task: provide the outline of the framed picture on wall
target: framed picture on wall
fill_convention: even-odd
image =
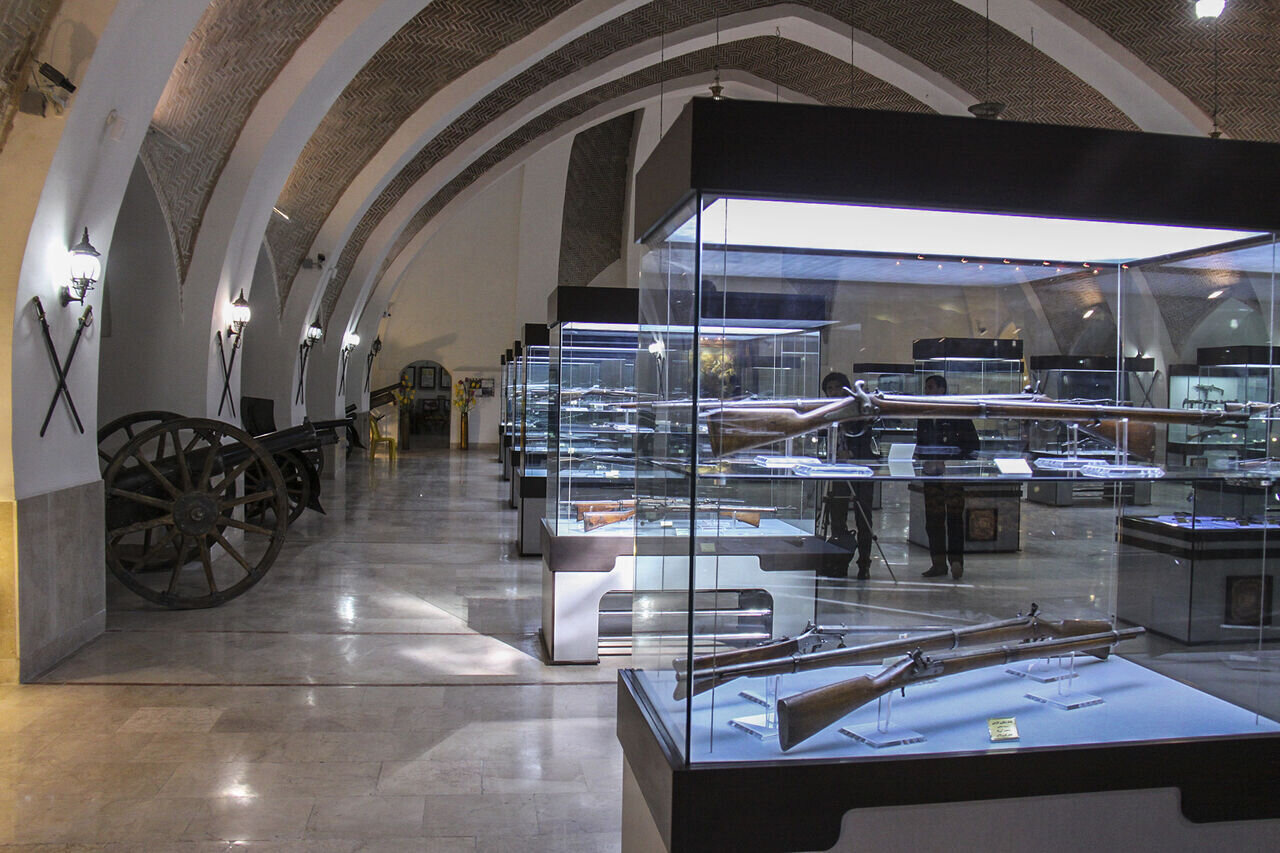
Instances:
[[[418,368],[418,389],[431,390],[436,389],[437,383],[437,371],[435,366],[422,366]]]

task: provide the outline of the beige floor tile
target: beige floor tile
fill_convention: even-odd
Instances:
[[[307,828],[307,838],[340,838],[413,837],[422,834],[424,801],[422,797],[384,796],[332,797],[318,799]]]
[[[482,773],[484,762],[477,760],[427,760],[423,761],[385,761],[378,782],[378,793],[386,795],[407,795],[482,794]]]
[[[302,840],[315,802],[314,798],[304,797],[245,796],[241,797],[229,796],[200,799],[198,808],[178,837],[196,840],[252,841],[273,840]]]
[[[429,836],[453,836],[493,834],[531,835],[537,832],[537,809],[532,795],[483,794],[478,795],[432,795],[426,797],[424,824],[424,833]]]
[[[222,714],[225,709],[208,707],[146,707],[137,709],[117,731],[124,733],[192,733],[209,732]]]

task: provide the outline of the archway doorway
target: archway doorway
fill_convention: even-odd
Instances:
[[[399,425],[400,447],[407,450],[420,450],[434,448],[449,448],[452,381],[451,376],[442,365],[432,360],[418,360],[402,368],[400,375],[401,386],[413,388],[412,400],[401,408]]]

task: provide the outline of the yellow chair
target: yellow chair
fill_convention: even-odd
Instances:
[[[388,451],[390,461],[395,462],[397,454],[397,443],[396,439],[382,434],[378,424],[378,420],[371,416],[369,420],[371,433],[370,448],[370,460],[374,459],[379,445],[385,445]]]

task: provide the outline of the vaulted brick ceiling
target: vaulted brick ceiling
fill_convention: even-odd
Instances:
[[[284,305],[302,260],[344,192],[370,159],[414,112],[445,86],[571,7],[571,0],[434,0],[395,34],[350,82],[299,156],[277,203],[292,219],[273,219],[266,236]],[[164,202],[181,270],[191,256],[203,209],[249,112],[283,65],[337,0],[216,0],[193,35],[157,111],[155,122],[192,149],[186,154],[156,138],[148,142],[143,158]],[[798,3],[866,32],[975,96],[1004,101],[1009,119],[1127,128],[1134,125],[1105,97],[1031,45],[1030,35],[992,26],[988,52],[983,16],[952,0],[902,0],[892,3],[810,0]],[[1275,63],[1280,35],[1280,12],[1273,0],[1232,0],[1231,26],[1219,30],[1217,76],[1212,51],[1205,50],[1207,22],[1195,22],[1182,0],[1063,0],[1066,5],[1090,21],[1209,113],[1217,88],[1221,129],[1233,137],[1280,140],[1280,92]],[[525,145],[593,107],[653,83],[721,67],[738,69],[823,102],[912,110],[930,109],[914,98],[819,51],[790,40],[784,30],[779,38],[751,38],[683,56],[598,87],[519,124],[433,194],[400,235],[382,268],[457,194]],[[359,253],[379,223],[430,168],[534,93],[624,48],[716,18],[776,4],[761,0],[657,0],[580,36],[488,93],[436,135],[388,183],[354,227],[325,293],[323,312],[327,322]]]

